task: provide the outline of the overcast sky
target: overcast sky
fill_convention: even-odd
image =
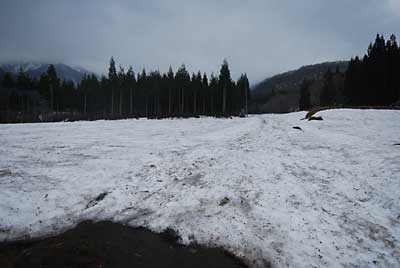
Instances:
[[[400,34],[400,0],[253,0],[200,0],[196,1],[184,0],[147,0],[137,1],[95,0],[91,1],[75,0],[0,0],[0,61],[19,60],[31,60],[61,62],[72,65],[80,66],[99,73],[106,73],[110,56],[115,57],[116,63],[125,66],[132,65],[135,70],[145,68],[166,71],[171,64],[175,71],[183,62],[192,71],[218,72],[223,59],[226,58],[230,64],[233,78],[237,78],[241,72],[247,72],[252,83],[257,82],[268,76],[307,64],[333,60],[345,59],[365,53],[368,43],[375,38],[376,33],[383,33],[387,38],[390,33]]]

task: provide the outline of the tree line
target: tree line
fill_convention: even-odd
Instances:
[[[15,77],[11,73],[6,73],[1,84],[3,93],[1,98],[0,109],[3,113],[0,120],[6,121],[6,114],[23,115],[27,118],[44,114],[49,117],[40,120],[49,121],[58,121],[66,118],[87,119],[112,119],[140,117],[155,118],[201,116],[234,116],[246,113],[250,92],[249,82],[246,74],[242,74],[237,81],[232,80],[228,62],[224,60],[218,76],[211,74],[209,78],[206,73],[199,72],[190,74],[182,64],[175,73],[170,66],[168,73],[161,73],[157,70],[147,73],[145,69],[136,74],[131,66],[126,70],[120,66],[117,71],[115,60],[111,57],[107,76],[98,77],[93,74],[85,75],[81,81],[76,85],[71,81],[60,81],[53,65],[49,65],[47,72],[41,75],[39,79],[31,78],[21,69]],[[13,120],[18,122],[18,117]]]
[[[323,77],[323,86],[319,98],[320,105],[325,106],[335,105],[344,106],[390,106],[400,100],[400,48],[397,43],[396,37],[393,33],[389,40],[385,41],[384,36],[378,34],[374,43],[370,43],[366,54],[361,60],[358,56],[350,60],[347,71],[343,74],[329,70]],[[301,110],[305,110],[311,107],[310,99],[311,95],[310,91],[313,81],[306,80],[301,84],[299,105]]]

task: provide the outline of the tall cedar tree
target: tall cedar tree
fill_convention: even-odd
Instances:
[[[231,77],[228,63],[226,59],[225,58],[222,65],[220,70],[219,81],[219,87],[222,92],[222,106],[221,111],[223,116],[227,115],[227,99],[229,98],[231,87],[232,81]]]
[[[115,65],[115,61],[114,60],[111,56],[109,69],[108,76],[109,81],[108,85],[110,86],[111,94],[110,99],[111,97],[111,104],[110,102],[111,107],[110,112],[111,110],[111,115],[114,116],[114,97],[115,87],[117,86],[118,80],[117,73]]]
[[[56,106],[56,97],[58,99],[56,95],[56,91],[57,91],[59,85],[59,81],[54,65],[51,64],[48,66],[47,75],[49,83],[50,99],[50,109],[54,110],[56,109],[55,104]],[[58,105],[58,101],[57,102],[57,107]],[[58,106],[57,109],[58,111]]]

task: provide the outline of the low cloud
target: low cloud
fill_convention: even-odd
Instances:
[[[355,55],[364,53],[368,44],[378,32],[384,34],[397,33],[400,22],[400,1],[396,0],[319,1],[315,0],[298,1],[258,0],[245,2],[234,0],[210,1],[157,0],[137,1],[49,1],[27,1],[18,0],[0,3],[0,60],[24,59],[52,61],[61,61],[68,64],[79,65],[100,73],[106,72],[109,58],[113,55],[119,64],[126,66],[131,64],[136,70],[158,68],[165,72],[171,64],[176,70],[181,63],[185,63],[190,71],[218,72],[222,59],[227,58],[231,65],[233,77],[237,78],[241,72],[247,72],[252,81],[259,81],[267,76],[303,65],[329,60],[346,59]]]

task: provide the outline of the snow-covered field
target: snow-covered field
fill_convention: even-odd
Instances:
[[[252,116],[245,119],[215,119],[211,118],[176,120],[130,120],[16,125],[0,125],[0,240],[20,239],[29,236],[46,235],[69,228],[84,219],[113,220],[135,226],[146,226],[157,231],[170,227],[177,230],[185,243],[196,242],[222,246],[239,256],[244,257],[255,267],[264,267],[268,261],[275,267],[400,267],[400,146],[393,145],[400,142],[400,111],[350,110],[333,110],[319,113],[325,121],[300,121],[304,113]],[[292,129],[299,125],[304,131]]]

